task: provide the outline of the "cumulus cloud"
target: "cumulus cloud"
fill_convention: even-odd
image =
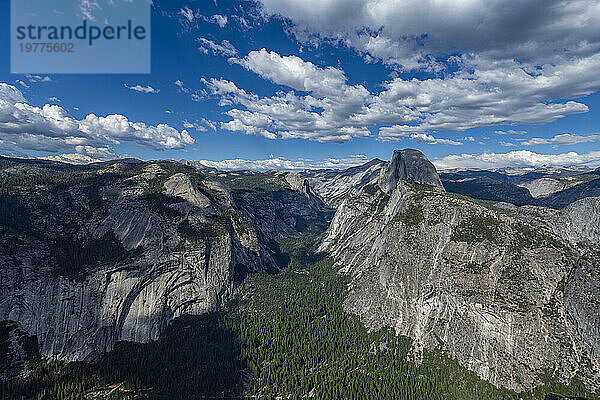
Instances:
[[[116,114],[103,117],[90,114],[83,119],[79,120],[69,115],[66,110],[57,105],[46,104],[40,107],[29,104],[23,95],[16,87],[0,82],[0,140],[5,147],[27,150],[35,150],[47,152],[67,152],[81,146],[80,149],[99,148],[109,147],[124,142],[131,142],[158,150],[169,149],[180,149],[195,141],[185,130],[179,131],[165,124],[149,125],[142,122],[130,122],[126,116]]]
[[[218,55],[226,57],[235,57],[238,53],[236,48],[227,40],[223,40],[220,44],[206,38],[199,38],[198,40],[201,44],[199,48],[200,51],[206,54],[210,52],[215,55]]]
[[[316,96],[324,97],[328,95],[337,95],[341,94],[350,88],[346,83],[347,79],[343,71],[334,67],[320,68],[309,62],[304,61],[299,57],[293,55],[289,56],[282,56],[275,52],[271,51],[270,52],[263,48],[259,51],[252,51],[242,60],[236,61],[247,69],[274,83],[290,87],[299,91],[313,92]]]
[[[504,2],[479,0],[460,1],[440,0],[310,0],[299,2],[295,0],[258,0],[264,17],[283,18],[298,40],[305,44],[318,46],[322,41],[331,41],[356,50],[368,63],[380,61],[397,70],[419,70],[429,72],[430,79],[403,79],[392,73],[392,80],[383,83],[384,91],[373,93],[364,106],[365,112],[351,115],[363,122],[362,127],[376,125],[399,126],[406,130],[418,125],[419,132],[430,135],[435,130],[460,131],[477,127],[487,127],[514,123],[523,124],[537,124],[550,122],[568,115],[587,112],[589,107],[577,100],[600,89],[600,3],[594,0],[524,0],[507,7]],[[288,58],[284,64],[272,54],[253,54],[245,58],[240,64],[270,80],[303,91],[304,82],[293,80],[304,78],[297,69],[286,70],[286,66],[301,66],[302,62]],[[329,74],[323,68],[320,73],[328,78],[345,83],[345,78],[334,70]],[[383,140],[397,139],[384,130]],[[270,58],[271,68],[264,68]],[[508,130],[506,134],[523,134]]]
[[[158,93],[161,91],[158,89],[154,89],[153,87],[149,86],[142,86],[138,84],[134,86],[130,86],[126,84],[125,83],[124,87],[131,90],[143,93]]]
[[[509,166],[521,167],[532,166],[539,166],[548,164],[561,165],[573,165],[584,166],[594,168],[600,167],[600,151],[595,151],[585,154],[580,154],[575,152],[571,152],[558,154],[541,154],[526,150],[519,150],[506,153],[491,153],[471,154],[449,155],[439,159],[431,160],[438,169],[465,168],[478,168],[482,169],[497,168]]]
[[[51,160],[73,164],[86,164],[119,158],[119,155],[115,154],[111,148],[107,147],[77,146],[76,146],[73,153],[66,153],[55,155],[39,157],[41,159]]]
[[[552,62],[560,55],[555,49],[565,50],[578,54],[594,52],[598,46],[600,38],[600,6],[596,0],[523,0],[508,6],[503,2],[480,0],[409,0],[405,1],[385,0],[309,0],[300,2],[295,0],[259,0],[266,16],[279,16],[292,21],[297,38],[306,42],[325,40],[334,40],[390,64],[402,65],[406,69],[435,67],[437,58],[455,54],[457,49],[463,53],[485,54],[496,59],[520,59],[538,64]]]
[[[406,138],[429,144],[461,145],[464,143],[442,138],[437,138],[429,134],[423,133],[420,126],[394,125],[396,126],[384,127],[380,129],[379,137],[385,141],[397,140],[401,138]],[[465,140],[469,140],[471,138],[465,138]]]
[[[280,157],[273,157],[266,159],[258,160],[232,159],[219,161],[203,160],[198,161],[205,166],[223,170],[293,170],[316,169],[343,169],[364,164],[370,160],[364,155],[353,155],[346,158],[328,158],[323,160],[316,161],[308,159],[288,159]]]
[[[262,49],[250,53],[243,59],[232,60],[247,69],[276,84],[289,87],[300,93],[292,91],[278,93],[274,96],[262,98],[237,87],[235,83],[220,79],[202,80],[212,94],[218,97],[222,106],[241,105],[246,109],[232,109],[226,112],[234,120],[220,125],[224,129],[262,136],[273,139],[279,136],[283,138],[298,138],[329,142],[345,142],[354,137],[365,137],[371,135],[366,126],[361,120],[353,120],[353,116],[362,111],[370,95],[367,89],[360,85],[351,86],[346,84],[345,72],[332,67],[323,69],[296,56],[281,56],[276,53]]]
[[[361,85],[349,85],[344,71],[334,67],[322,68],[293,55],[285,56],[264,49],[250,52],[244,59],[230,58],[231,62],[239,65],[273,83],[292,89],[269,97],[260,97],[237,87],[233,82],[215,79],[203,80],[211,93],[219,98],[221,106],[241,106],[245,109],[235,108],[226,112],[233,120],[222,125],[226,129],[267,137],[298,138],[321,141],[345,142],[355,137],[369,137],[370,129],[379,126],[379,138],[385,141],[407,139],[419,140],[425,143],[459,145],[457,140],[436,138],[431,132],[443,130],[457,131],[512,123],[535,124],[550,122],[567,115],[588,112],[586,104],[571,100],[561,100],[589,95],[600,85],[600,77],[596,72],[600,67],[600,54],[589,57],[560,68],[554,65],[539,66],[535,74],[527,72],[515,61],[491,62],[478,62],[479,69],[460,70],[443,78],[419,79],[405,79],[398,77],[382,83],[378,92],[371,92]],[[464,56],[465,63],[475,63],[476,56]]]

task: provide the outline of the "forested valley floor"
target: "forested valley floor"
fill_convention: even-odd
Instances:
[[[6,381],[0,385],[0,399],[234,399],[238,398],[387,399],[543,399],[545,394],[551,392],[594,399],[575,378],[568,387],[559,383],[549,375],[541,378],[547,383],[532,393],[518,394],[508,390],[495,388],[438,351],[424,351],[420,355],[411,350],[411,340],[386,329],[370,333],[357,318],[343,311],[343,301],[347,292],[348,280],[334,269],[332,260],[313,251],[317,236],[306,234],[298,238],[280,240],[281,250],[290,256],[290,265],[275,274],[257,274],[247,277],[235,300],[213,313],[200,316],[185,316],[175,319],[156,342],[145,344],[122,342],[111,352],[95,363],[68,363],[38,359],[30,364],[28,376]]]

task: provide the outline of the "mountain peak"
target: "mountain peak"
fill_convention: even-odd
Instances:
[[[397,187],[398,181],[405,180],[416,183],[430,185],[444,190],[441,180],[434,166],[423,153],[414,149],[405,149],[403,150],[395,150],[391,161],[381,170],[378,182],[383,191],[389,194]]]

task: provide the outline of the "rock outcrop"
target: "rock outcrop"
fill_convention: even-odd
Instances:
[[[142,166],[104,166],[86,171],[83,176],[64,175],[41,179],[48,182],[26,190],[30,207],[24,207],[17,193],[3,196],[15,202],[12,212],[20,218],[19,231],[5,231],[2,236],[3,250],[0,259],[0,319],[14,321],[26,332],[37,337],[41,354],[68,360],[90,360],[111,349],[115,342],[123,340],[141,342],[155,340],[173,318],[183,314],[199,314],[214,310],[233,295],[242,279],[249,272],[275,268],[275,262],[261,243],[250,221],[236,210],[226,187],[195,172],[172,163],[150,163]],[[64,188],[51,186],[62,179],[70,183]]]
[[[307,179],[296,173],[290,172],[269,171],[263,173],[251,171],[238,171],[227,173],[221,173],[220,177],[231,189],[232,197],[237,209],[252,222],[261,241],[269,243],[278,236],[292,237],[311,229],[316,226],[325,227],[328,223],[331,213],[324,210],[325,205],[321,199],[313,193]]]
[[[390,194],[396,187],[399,181],[403,180],[420,184],[429,185],[443,190],[443,186],[439,176],[434,166],[420,151],[411,149],[395,150],[391,161],[383,167],[380,173],[378,181],[379,186],[386,194]]]
[[[564,289],[565,305],[566,312],[574,323],[581,337],[592,349],[592,357],[597,360],[600,359],[600,270],[598,267],[600,264],[600,260],[597,256],[595,259],[591,260],[582,259],[569,275]]]
[[[305,170],[300,173],[306,177],[317,195],[329,206],[334,208],[338,207],[347,196],[352,193],[356,193],[361,188],[377,179],[383,166],[388,163],[378,159],[374,159],[362,165],[342,170],[329,169],[315,170]]]
[[[320,247],[335,258],[340,272],[351,276],[350,292],[344,304],[346,310],[357,315],[371,329],[389,327],[414,339],[416,354],[423,348],[441,349],[486,380],[518,391],[530,389],[540,383],[539,374],[545,370],[556,371],[565,382],[577,375],[590,387],[597,389],[600,362],[595,349],[598,340],[596,311],[574,293],[583,293],[600,298],[593,282],[582,290],[583,282],[592,282],[588,276],[593,269],[583,269],[577,249],[547,229],[527,223],[503,209],[488,207],[440,191],[435,171],[421,161],[427,168],[423,173],[387,166],[378,185],[369,185],[346,199],[338,209]],[[412,182],[433,182],[433,186],[416,185]]]
[[[600,250],[600,197],[586,197],[572,203],[563,209],[557,212],[551,217],[547,219],[550,226],[557,234],[575,244],[585,244]]]

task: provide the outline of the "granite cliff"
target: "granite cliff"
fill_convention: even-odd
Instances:
[[[596,204],[575,204],[564,212],[551,211],[547,216],[551,221],[544,226],[526,222],[518,208],[512,211],[445,192],[437,183],[435,170],[422,155],[417,157],[419,174],[394,173],[400,164],[400,171],[411,171],[403,152],[396,152],[390,164],[383,169],[380,177],[348,197],[338,208],[320,248],[333,256],[341,273],[351,276],[350,294],[343,304],[346,310],[357,315],[370,328],[393,327],[396,333],[414,338],[414,357],[418,360],[422,348],[445,350],[463,365],[494,384],[522,391],[536,386],[543,371],[556,371],[565,382],[576,375],[591,387],[597,388],[600,360],[597,354],[599,305],[584,298],[600,298],[597,276],[597,261],[583,259],[583,251],[574,244],[584,237],[597,238],[596,227],[581,221],[588,205],[598,215]],[[572,221],[568,225],[552,218]],[[562,226],[554,231],[549,226]]]
[[[260,174],[241,180],[233,192],[222,178],[235,179],[240,176],[210,177],[192,167],[170,162],[152,162],[114,163],[74,168],[61,164],[4,159],[1,172],[2,206],[0,216],[2,227],[0,255],[0,319],[14,322],[27,334],[36,336],[41,354],[67,360],[90,360],[111,349],[117,341],[147,342],[156,339],[172,319],[183,314],[199,314],[214,310],[229,299],[247,274],[258,271],[272,271],[278,268],[276,251],[268,240],[278,235],[295,235],[302,221],[322,219],[319,200],[311,194],[305,180],[296,175],[266,176]],[[251,188],[237,190],[242,185],[260,187],[258,199]],[[273,197],[273,204],[264,204],[265,197]],[[286,210],[284,215],[277,214],[281,208]]]

